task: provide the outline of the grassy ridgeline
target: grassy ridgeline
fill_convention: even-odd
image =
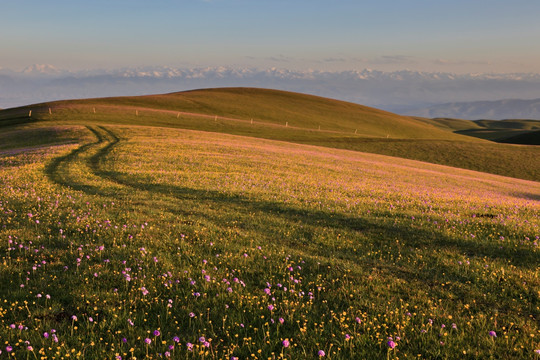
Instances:
[[[306,95],[270,90],[234,88],[201,90],[162,95],[63,101],[0,111],[0,123],[5,125],[45,121],[55,124],[118,124],[169,127],[218,132],[382,154],[429,162],[536,181],[540,180],[540,149],[536,146],[519,146],[507,144],[498,144],[468,136],[453,133],[453,131],[482,125],[467,121],[444,123],[402,116],[354,104]],[[32,117],[27,116],[33,110]]]
[[[0,332],[3,353],[9,347],[16,357],[145,358],[211,359],[252,358],[313,359],[322,351],[331,359],[431,358],[534,358],[540,334],[538,225],[540,184],[533,182],[369,154],[214,133],[155,127],[98,125],[56,125],[40,123],[3,131],[0,182],[2,186],[0,242]],[[34,139],[49,139],[36,146]]]

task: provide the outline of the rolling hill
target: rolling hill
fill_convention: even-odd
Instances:
[[[432,119],[420,118],[415,118],[438,127],[455,133],[493,141],[502,143],[506,143],[530,145],[538,145],[537,132],[540,128],[540,120],[513,119],[497,120],[468,120],[448,118],[436,118]]]
[[[0,112],[0,124],[6,126],[25,123],[53,122],[60,124],[124,124],[180,128],[218,132],[375,153],[406,158],[532,180],[540,180],[540,166],[533,159],[539,156],[538,148],[498,144],[453,132],[450,128],[421,119],[399,115],[351,103],[296,93],[252,88],[223,88],[190,91],[160,95],[105,98],[60,101],[4,110]]]

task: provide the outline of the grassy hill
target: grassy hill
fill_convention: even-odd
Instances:
[[[117,124],[155,126],[209,131],[292,142],[383,154],[532,180],[540,180],[540,165],[534,159],[540,155],[539,148],[498,144],[453,132],[449,124],[398,115],[355,104],[313,96],[280,91],[248,88],[227,88],[199,90],[161,95],[75,100],[47,103],[0,111],[0,124],[4,126],[46,122],[53,124]]]
[[[523,133],[514,135],[506,138],[500,139],[498,140],[501,142],[506,143],[517,144],[536,145],[540,145],[540,130],[535,130],[537,131],[530,131]]]
[[[55,109],[50,120],[2,128],[0,158],[0,324],[3,358],[60,358],[295,359],[340,359],[475,358],[534,359],[540,335],[539,225],[540,183],[379,155],[242,136],[165,127],[105,124],[105,121],[55,120]],[[139,112],[139,124],[152,120]]]
[[[445,118],[426,119],[415,117],[417,119],[433,125],[439,128],[451,131],[455,133],[498,142],[503,143],[537,145],[536,138],[533,133],[540,130],[540,120],[506,119],[508,120],[468,120]]]

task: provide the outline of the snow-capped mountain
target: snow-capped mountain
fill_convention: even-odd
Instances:
[[[54,76],[65,75],[69,74],[69,71],[59,69],[49,64],[33,64],[23,69],[20,73],[21,74],[29,76]]]

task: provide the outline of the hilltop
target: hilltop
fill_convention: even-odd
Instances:
[[[521,147],[493,143],[485,140],[454,133],[452,129],[423,119],[404,116],[356,104],[304,94],[273,90],[250,88],[220,88],[188,91],[157,95],[102,98],[58,101],[4,110],[0,112],[0,124],[5,125],[44,121],[62,124],[114,124],[155,126],[209,131],[375,153],[412,159],[532,180],[540,180],[540,166],[532,160],[538,157],[539,150],[534,147]],[[523,160],[516,164],[516,159]]]

